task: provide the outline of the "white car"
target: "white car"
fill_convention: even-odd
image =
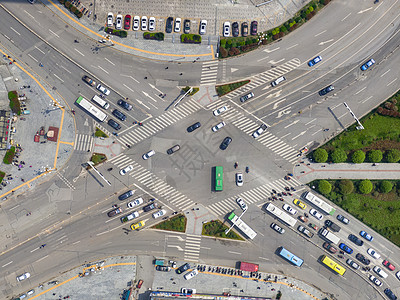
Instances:
[[[367,253],[373,257],[373,258],[378,259],[382,256],[376,252],[373,248],[369,248],[367,251]]]
[[[176,32],[180,32],[181,28],[181,18],[176,18],[175,20],[175,24],[174,31]]]
[[[154,31],[155,29],[155,25],[156,21],[154,17],[150,17],[149,19],[149,23],[148,30],[150,31]]]
[[[212,131],[215,132],[217,131],[226,125],[226,123],[222,121],[222,122],[219,123],[213,127],[212,126]]]
[[[33,288],[31,291],[30,289],[27,293],[27,295],[31,295],[35,293],[35,291]]]
[[[230,30],[231,25],[230,27],[230,22],[225,22],[223,26],[223,36],[226,37],[230,36],[230,31],[231,29]]]
[[[145,201],[142,200],[144,199],[140,197],[141,198],[138,198],[128,203],[127,206],[128,208],[132,208],[141,204]]]
[[[241,173],[236,173],[236,185],[239,186],[243,186],[243,174]]]
[[[248,208],[247,204],[242,200],[243,199],[239,197],[239,198],[236,199],[236,201],[240,207],[241,207],[243,211],[246,211]]]
[[[202,36],[203,35],[206,33],[207,21],[208,20],[201,20],[200,25],[199,32]]]
[[[107,26],[110,27],[113,25],[113,13],[111,12],[109,12],[107,18]]]
[[[181,288],[181,293],[186,294],[196,294],[196,289]]]
[[[370,281],[371,281],[379,287],[382,286],[382,282],[377,278],[373,275],[370,275],[369,277]]]
[[[285,230],[275,223],[271,223],[270,227],[276,231],[281,234],[284,234],[285,232]]]
[[[263,124],[252,134],[253,138],[257,138],[259,136],[268,128],[267,125]]]
[[[191,279],[197,275],[198,275],[198,270],[196,269],[184,275],[184,277],[186,280],[190,280]]]
[[[148,19],[147,16],[142,16],[141,21],[141,27],[142,31],[146,31],[147,29],[147,23]]]
[[[323,219],[323,215],[316,210],[312,208],[313,209],[310,209],[309,213],[316,218],[316,219],[321,220]]]
[[[400,271],[399,271],[395,274],[397,278],[399,281],[400,279]]]
[[[125,168],[120,170],[120,175],[122,175],[122,176],[133,170],[133,166],[131,165],[130,165],[126,167]]]
[[[163,210],[161,210],[157,212],[153,213],[153,215],[152,215],[154,219],[156,219],[166,214],[166,211],[162,209]]]
[[[106,95],[109,95],[110,93],[110,91],[106,88],[100,84],[98,84],[96,88],[101,92]]]
[[[133,24],[132,29],[136,31],[139,30],[140,17],[139,16],[135,16],[133,20]]]
[[[138,217],[139,217],[139,213],[136,211],[130,214],[120,218],[121,222],[124,223],[132,220]]]
[[[117,15],[116,17],[116,21],[115,28],[119,30],[122,29],[122,22],[123,16],[121,15]]]
[[[222,113],[228,110],[228,107],[227,106],[223,106],[213,111],[214,116],[218,116]]]
[[[289,205],[288,204],[284,204],[283,207],[283,209],[293,215],[296,215],[297,214],[297,210],[296,210]]]
[[[150,151],[144,154],[143,154],[142,158],[145,160],[149,159],[151,157],[155,154],[155,151],[154,150],[150,150]]]
[[[22,281],[30,277],[30,273],[28,272],[25,273],[20,275],[16,277],[17,281]]]

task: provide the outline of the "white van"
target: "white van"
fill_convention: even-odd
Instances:
[[[108,102],[107,102],[103,99],[96,95],[94,97],[93,95],[92,101],[99,105],[101,107],[105,109],[108,109],[110,105],[109,104]]]
[[[381,267],[375,266],[373,269],[375,273],[379,275],[380,277],[387,278],[388,276],[389,275],[380,268]]]
[[[280,77],[274,81],[272,82],[271,83],[272,87],[273,87],[286,80],[287,79],[283,76]]]

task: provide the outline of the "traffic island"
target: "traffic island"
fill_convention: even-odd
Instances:
[[[228,234],[224,233],[230,228],[218,220],[213,220],[203,224],[202,235],[215,237],[220,238],[239,240],[243,241],[244,239],[238,235],[238,234],[231,230]]]
[[[170,231],[181,232],[185,232],[186,228],[187,220],[185,216],[181,214],[176,216],[175,216],[153,226],[152,228],[157,229]]]

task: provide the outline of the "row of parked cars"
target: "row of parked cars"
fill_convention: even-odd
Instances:
[[[240,33],[239,27],[239,23],[237,22],[233,22],[231,27],[231,23],[227,21],[228,22],[224,22],[223,29],[223,35],[224,37],[228,37],[232,34],[233,37],[238,37]],[[241,25],[241,33],[243,37],[244,37],[248,36],[249,32],[249,26],[247,22],[243,22]],[[250,30],[250,34],[253,35],[257,35],[258,27],[258,22],[256,21],[252,21],[251,23]]]

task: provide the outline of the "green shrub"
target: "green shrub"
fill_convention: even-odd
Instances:
[[[184,43],[191,43],[200,44],[201,42],[201,36],[197,34],[182,34],[181,37],[181,42]]]
[[[223,85],[217,86],[216,87],[216,91],[219,97],[220,97],[242,86],[250,82],[250,80],[244,80],[246,81],[241,81]]]
[[[220,42],[220,47],[224,47],[225,49],[226,43],[226,39],[221,39]]]
[[[383,156],[382,151],[378,150],[370,150],[367,155],[368,161],[375,163],[376,163],[380,162],[383,158]]]
[[[21,114],[21,110],[20,103],[18,99],[18,93],[15,91],[11,91],[8,93],[8,97],[10,101],[9,105],[11,109],[15,114],[19,115]]]
[[[317,148],[313,153],[313,157],[314,161],[319,162],[317,163],[322,163],[326,162],[328,158],[328,154],[326,150],[321,148]]]
[[[318,191],[322,194],[326,195],[330,193],[332,189],[332,185],[326,180],[320,180],[318,184]]]
[[[345,179],[338,182],[338,188],[340,192],[342,195],[346,195],[351,194],[354,190],[354,185],[352,181],[347,179]]]
[[[335,163],[342,163],[346,161],[347,161],[347,156],[346,152],[342,149],[340,148],[336,148],[335,150],[331,152],[330,157],[332,162]]]
[[[392,163],[397,163],[400,159],[400,151],[397,149],[390,149],[390,150],[386,152],[386,158],[387,162]]]
[[[13,160],[15,153],[15,147],[13,146],[11,146],[9,150],[8,149],[3,159],[3,163],[6,164],[11,164]]]
[[[352,162],[355,163],[363,163],[365,159],[365,154],[362,150],[359,150],[355,151],[352,155]]]
[[[359,192],[362,194],[370,194],[373,189],[373,185],[370,180],[363,180],[359,183],[358,188]]]
[[[0,172],[0,184],[2,182],[6,174],[5,172],[1,171]]]
[[[379,189],[381,193],[388,193],[393,190],[393,185],[390,181],[384,180],[380,182]]]

